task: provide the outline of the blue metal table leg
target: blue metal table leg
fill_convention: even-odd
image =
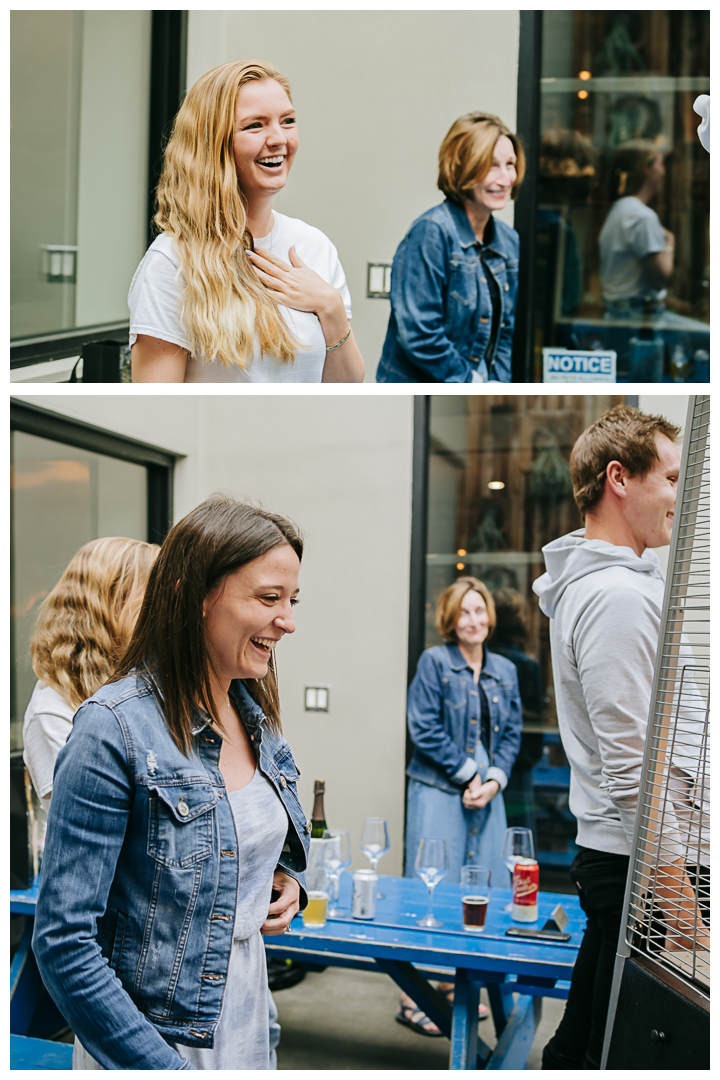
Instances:
[[[478,1042],[478,1018],[479,986],[468,978],[468,972],[459,968],[456,973],[454,994],[450,1065],[450,1070],[477,1070]]]
[[[486,1070],[523,1070],[541,1017],[542,998],[528,995],[519,995],[510,1013],[505,1027],[490,1058],[485,1065]]]

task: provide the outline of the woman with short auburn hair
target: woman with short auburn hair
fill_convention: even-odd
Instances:
[[[32,945],[46,987],[76,1035],[73,1069],[269,1069],[268,989],[263,935],[283,934],[307,899],[302,885],[310,834],[296,791],[298,772],[281,730],[274,650],[286,633],[293,633],[303,539],[292,521],[223,496],[213,496],[171,528],[152,569],[132,638],[114,677],[77,710],[70,739],[58,755]]]
[[[511,356],[518,280],[519,238],[516,231],[493,215],[516,198],[526,167],[521,142],[496,115],[475,111],[454,121],[440,147],[437,185],[447,199],[415,220],[398,248],[393,263],[391,282],[391,314],[376,381],[381,382],[511,382]]]
[[[262,60],[241,60],[221,65],[202,76],[190,89],[174,122],[157,191],[156,227],[160,230],[133,277],[129,295],[133,382],[362,382],[365,367],[350,328],[351,299],[335,245],[318,228],[272,210],[273,198],[285,187],[298,147],[298,128],[288,80],[272,65]]]
[[[502,859],[502,845],[507,823],[502,795],[520,747],[522,718],[517,669],[511,661],[487,648],[496,620],[493,599],[485,584],[473,576],[462,576],[442,592],[436,605],[436,626],[444,644],[424,650],[408,692],[408,730],[414,750],[408,769],[405,856],[405,876],[412,876],[419,843],[423,837],[444,837],[448,848],[449,871],[444,880],[459,883],[462,865],[481,865],[492,869],[492,887],[510,887],[510,875]],[[396,1019],[421,1034],[438,1035],[440,1030],[404,995]],[[450,994],[452,987],[441,984],[441,990]]]

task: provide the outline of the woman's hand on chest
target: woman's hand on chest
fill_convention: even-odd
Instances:
[[[247,254],[254,267],[258,277],[278,303],[295,310],[315,313],[322,323],[324,316],[342,307],[344,309],[339,291],[303,262],[297,254],[293,246],[289,251],[290,264],[261,248],[256,251],[248,251]]]

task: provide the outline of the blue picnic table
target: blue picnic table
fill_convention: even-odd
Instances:
[[[435,889],[433,912],[443,926],[429,931],[416,925],[427,909],[428,891],[420,880],[380,875],[378,884],[384,898],[378,900],[376,917],[371,921],[353,919],[350,915],[352,875],[342,874],[339,903],[343,915],[327,921],[323,928],[305,928],[301,916],[295,918],[285,936],[265,938],[267,953],[299,961],[385,972],[409,995],[450,1040],[450,1069],[523,1069],[541,1016],[542,997],[567,998],[570,980],[586,920],[575,895],[539,893],[539,920],[529,927],[541,929],[559,902],[569,917],[565,930],[572,935],[567,943],[507,937],[505,931],[516,924],[503,909],[511,900],[511,890],[492,890],[484,932],[463,931],[460,885],[440,883]],[[493,1051],[479,1038],[477,1018],[480,986],[487,989],[498,1042]],[[455,982],[453,1005],[428,980]]]
[[[567,998],[571,974],[586,921],[575,895],[540,893],[538,923],[528,925],[540,929],[560,902],[569,918],[565,931],[572,935],[568,943],[536,941],[507,937],[504,931],[516,925],[503,909],[511,900],[510,890],[492,890],[484,932],[467,932],[462,929],[460,885],[440,883],[435,890],[433,910],[442,927],[430,930],[416,926],[427,910],[428,890],[420,880],[380,875],[379,883],[383,898],[378,900],[376,917],[371,921],[353,919],[350,914],[352,875],[342,874],[339,903],[343,914],[320,928],[305,928],[301,916],[295,918],[285,936],[265,938],[266,950],[275,956],[328,965],[384,972],[407,992],[450,1040],[450,1069],[523,1069],[541,1016],[542,997]],[[11,1032],[22,1037],[28,1034],[28,1024],[41,984],[30,946],[33,919],[29,919],[11,966]],[[478,1035],[477,1015],[480,989],[486,986],[497,1037],[497,1046],[491,1050]],[[11,890],[11,914],[34,916],[38,889]],[[452,1006],[431,984],[430,979],[454,982],[455,992]],[[63,1067],[47,1063],[39,1068]]]

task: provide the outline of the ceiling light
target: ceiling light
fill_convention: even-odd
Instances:
[[[578,76],[580,80],[586,81],[591,79],[591,74],[588,70],[580,71]]]
[[[488,484],[488,488],[491,490],[503,490],[505,487],[505,483],[501,481],[490,481]]]
[[[465,568],[465,564],[460,562],[456,564],[456,569],[460,570],[464,570]]]
[[[466,555],[467,553],[465,549],[458,549],[457,551],[457,555],[462,557]]]
[[[584,90],[580,90],[577,95],[579,99],[584,100],[588,98],[588,91]]]

